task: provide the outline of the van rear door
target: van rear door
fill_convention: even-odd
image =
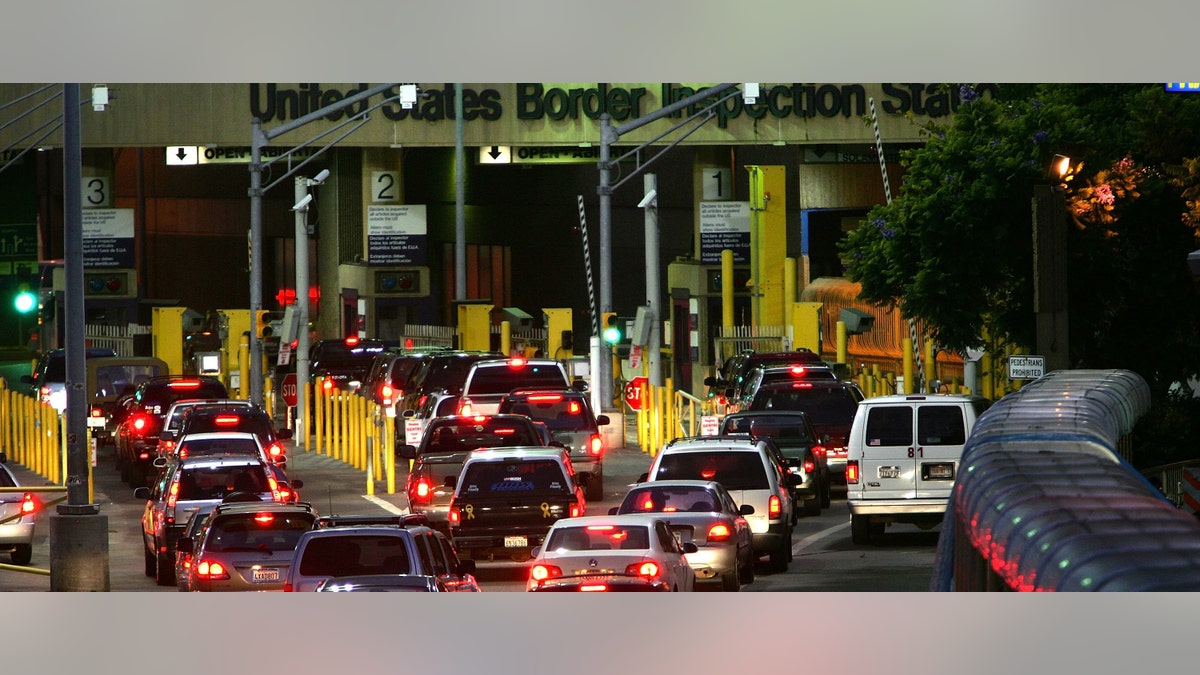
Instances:
[[[864,499],[910,499],[916,496],[914,485],[914,475],[917,470],[917,451],[913,442],[914,420],[914,409],[910,404],[900,403],[895,405],[867,405],[863,411],[867,414],[862,445],[862,457],[860,461],[860,481]]]
[[[956,476],[967,434],[963,403],[936,404],[931,402],[916,406],[916,445],[914,449],[916,464],[914,472],[915,482],[915,498],[947,498]]]

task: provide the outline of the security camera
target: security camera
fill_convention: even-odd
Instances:
[[[321,184],[329,178],[330,172],[328,169],[322,169],[312,180],[312,184],[317,185]]]
[[[657,194],[656,189],[651,189],[636,206],[639,208],[645,208],[652,204],[656,204],[656,198]]]
[[[760,87],[759,83],[743,83],[743,94],[744,104],[751,105],[755,103],[760,94]]]
[[[92,94],[91,101],[95,112],[104,111],[109,103],[109,92],[107,86],[103,84],[97,84],[92,87]]]
[[[306,194],[303,198],[292,207],[292,211],[307,211],[309,205],[313,199],[313,196],[310,194]]]
[[[417,100],[417,86],[414,84],[402,84],[400,87],[400,101],[403,109],[411,109]]]

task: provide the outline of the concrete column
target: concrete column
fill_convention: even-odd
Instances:
[[[110,591],[108,523],[107,516],[99,514],[87,514],[83,515],[51,513],[49,542],[51,591],[98,591],[105,592]]]

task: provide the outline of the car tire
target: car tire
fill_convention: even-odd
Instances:
[[[156,577],[157,568],[156,557],[153,552],[144,546],[144,574],[148,577]]]
[[[722,591],[727,592],[739,592],[741,583],[740,574],[740,570],[734,570],[729,572],[724,573],[721,578],[722,584]]]
[[[156,568],[155,581],[158,586],[170,586],[175,584],[173,561],[160,554],[156,554]]]
[[[851,514],[851,531],[852,543],[856,545],[868,545],[870,542],[870,524],[866,517]]]
[[[11,554],[11,560],[13,565],[26,566],[30,564],[32,557],[32,545],[28,544],[15,546]]]
[[[769,553],[769,559],[771,571],[775,573],[787,572],[790,554],[790,538],[781,541],[781,545]]]
[[[742,585],[753,583],[755,576],[755,570],[754,568],[756,561],[754,556],[751,554],[746,556],[746,560],[739,568],[740,581]]]
[[[592,474],[587,485],[586,496],[586,500],[598,502],[604,499],[603,481],[602,474]]]
[[[806,517],[815,517],[820,515],[821,510],[820,497],[818,496],[803,501],[803,515]]]
[[[829,482],[826,481],[821,484],[821,490],[820,505],[822,509],[827,509],[831,507],[831,490]]]

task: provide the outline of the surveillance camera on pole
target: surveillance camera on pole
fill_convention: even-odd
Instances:
[[[91,100],[94,111],[99,112],[104,111],[109,103],[109,92],[107,86],[103,84],[97,84],[92,87],[92,93]]]
[[[403,109],[411,109],[414,105],[417,99],[417,88],[416,84],[402,84],[400,87],[400,102]]]
[[[313,196],[311,194],[307,194],[301,199],[293,206],[291,210],[296,211],[307,211],[309,205],[313,199]]]
[[[323,169],[309,181],[309,185],[314,186],[323,184],[327,180],[330,175],[330,171],[327,169]]]
[[[656,190],[652,189],[646,193],[642,200],[638,203],[637,208],[657,207],[656,198],[657,194]]]

